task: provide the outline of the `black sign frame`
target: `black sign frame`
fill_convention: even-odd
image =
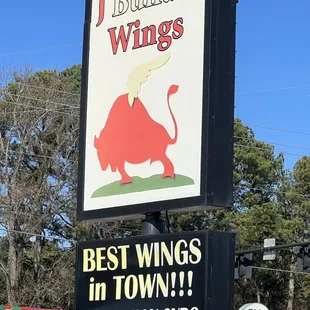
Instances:
[[[234,113],[235,67],[235,43],[236,21],[236,0],[206,0],[205,26],[204,64],[203,99],[203,115],[201,177],[201,186],[200,195],[196,197],[169,200],[87,211],[84,208],[84,184],[87,98],[88,72],[90,37],[90,29],[92,5],[93,0],[86,0],[86,5],[84,33],[81,100],[80,117],[80,145],[78,174],[77,211],[77,220],[104,220],[127,219],[143,216],[146,212],[164,211],[169,210],[173,213],[177,213],[201,210],[207,210],[232,207],[233,141]]]

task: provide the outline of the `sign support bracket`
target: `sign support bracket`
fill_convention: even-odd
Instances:
[[[165,231],[165,223],[161,218],[161,212],[157,211],[159,212],[152,212],[146,213],[146,218],[142,221],[142,225],[141,230],[142,235],[152,235],[163,234]]]

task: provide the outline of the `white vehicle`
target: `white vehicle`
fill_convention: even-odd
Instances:
[[[241,307],[239,310],[270,310],[267,307],[261,304],[257,303],[250,303],[252,304],[247,304]]]

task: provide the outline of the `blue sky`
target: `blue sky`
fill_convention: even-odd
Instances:
[[[240,0],[238,7],[237,43],[236,96],[236,108],[235,115],[240,118],[246,124],[257,125],[310,133],[309,115],[310,111],[310,43],[309,39],[310,22],[309,18],[310,8],[310,0]],[[56,69],[61,70],[74,64],[81,63],[84,13],[84,0],[18,0],[14,1],[0,1],[1,18],[0,23],[1,34],[0,57],[0,66],[22,66],[30,63],[36,70],[49,69]],[[302,148],[309,148],[310,135],[300,135],[253,127],[257,138],[267,142],[298,146]],[[291,147],[276,146],[276,150],[288,153],[310,155],[310,151]],[[291,154],[285,154],[287,168],[291,168],[299,157]]]
[[[310,132],[309,114],[310,110],[310,43],[309,39],[310,22],[309,18],[310,0],[297,1],[281,0],[241,0],[238,9],[237,55],[236,104],[235,115],[240,118],[244,123],[269,127],[288,129],[293,131]],[[298,135],[253,127],[258,138],[264,141],[309,148],[310,135]],[[276,146],[276,150],[298,154],[310,154],[310,151],[289,147]],[[285,153],[286,167],[291,168],[299,157]],[[300,88],[292,88],[284,90],[264,91],[262,90],[296,87]]]

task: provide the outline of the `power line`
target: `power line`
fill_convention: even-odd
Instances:
[[[66,115],[75,116],[79,116],[78,114],[68,113],[59,110],[53,109],[44,108],[36,106],[19,103],[12,101],[2,100],[4,101],[0,101],[0,103],[3,102],[11,103],[16,105],[23,106],[31,108],[38,109],[48,112],[54,112]],[[50,103],[58,105],[62,105],[66,107],[77,109],[80,107],[75,107],[71,105],[42,99],[23,96],[15,95],[16,94],[11,94],[11,95],[20,97],[25,99],[38,101],[46,103]],[[283,129],[269,127],[257,125],[245,124],[243,125],[268,129],[271,130],[281,131],[291,133],[310,136],[310,133],[300,132]],[[310,152],[310,148],[306,148],[298,146],[283,144],[273,142],[269,142],[263,141],[265,143],[277,146],[281,146],[288,147],[305,150],[309,150]],[[301,154],[297,154],[289,153],[285,152],[285,154],[297,156],[304,156]],[[237,136],[234,137],[237,138],[243,139],[243,137]],[[7,113],[0,113],[0,115],[4,115]],[[13,113],[15,112],[11,112],[9,113]],[[33,111],[28,111],[31,112]]]
[[[263,253],[268,251],[272,251],[285,249],[289,248],[300,247],[308,246],[310,243],[310,241],[306,241],[308,242],[303,242],[287,244],[278,245],[266,247],[256,248],[244,250],[240,250],[235,252],[235,254],[240,256],[241,255],[252,254]]]
[[[32,153],[21,152],[12,150],[8,150],[8,152],[10,152],[21,155],[26,155],[36,157],[43,158],[52,159],[56,161],[57,159],[55,157],[44,155],[30,154]],[[69,159],[63,158],[66,162],[70,162],[75,163],[75,161]]]
[[[20,211],[14,211],[10,210],[10,207],[12,206],[6,205],[2,205],[1,204],[0,209],[2,209],[4,213],[5,211],[4,215],[0,215],[1,218],[1,216],[4,217],[6,219],[10,218],[10,215],[21,215],[25,217],[34,219],[35,215],[28,212]],[[41,217],[48,216],[52,217],[59,214],[56,213],[52,214],[42,213],[44,214],[39,214],[37,215]]]
[[[235,187],[238,188],[245,190],[253,190],[267,192],[277,194],[288,194],[288,192],[275,189],[265,189],[254,187],[242,186],[240,185]],[[295,196],[301,197],[306,199],[310,199],[310,195],[295,193],[289,193]]]
[[[48,112],[53,112],[65,115],[74,116],[78,117],[79,115],[72,113],[66,113],[58,110],[45,108],[31,105],[23,104],[12,101],[0,100],[0,105],[2,101],[3,102],[16,105],[25,107],[32,108],[39,110],[42,110]]]
[[[244,145],[236,143],[234,143],[234,146],[237,146],[246,148],[246,147],[254,149],[258,149],[266,152],[270,150],[268,150],[262,147],[254,146]],[[274,150],[274,152],[281,153],[283,154],[295,156],[302,157],[304,156],[309,157],[310,155],[302,154],[292,153],[288,152],[284,152],[276,150]]]
[[[280,269],[273,268],[261,267],[251,266],[251,268],[255,269],[259,269],[263,270],[272,271],[283,272],[293,274],[299,274],[306,275],[310,276],[310,273],[302,272],[293,271]]]
[[[9,82],[9,84],[12,84],[24,86],[28,87],[33,88],[44,90],[48,90],[60,93],[72,95],[79,96],[81,95],[79,93],[64,91],[58,90],[51,88],[44,87],[38,86],[36,86],[28,84],[17,82]]]
[[[293,89],[303,88],[307,88],[310,87],[309,83],[308,85],[288,86],[290,87],[277,88],[263,89],[255,90],[240,92],[236,92],[236,94],[242,94],[259,93],[268,92],[279,91]]]
[[[15,114],[20,115],[24,115],[26,113],[32,113],[37,111],[37,109],[33,109],[31,110],[15,111],[9,111],[0,113],[0,115]],[[1,100],[0,102],[1,104]]]
[[[307,1],[299,1],[294,2],[294,5],[289,5],[284,7],[284,9],[291,9],[289,10],[290,14],[292,12],[304,11],[307,10],[303,7],[304,8],[296,8],[296,5],[305,5],[309,4],[309,0]],[[248,13],[244,13],[240,12],[242,13],[238,13],[238,16],[249,16],[250,18],[254,17],[247,12]],[[265,9],[260,12],[266,13],[270,12],[278,14],[278,12],[274,12],[273,10]],[[257,12],[255,12],[255,17],[265,17],[265,15],[256,15]]]
[[[58,110],[39,107],[25,104],[17,103],[16,102],[3,100],[4,101],[0,101],[0,103],[4,102],[26,107],[33,108],[33,110],[25,111],[20,111],[16,112],[12,111],[0,113],[0,115],[5,115],[9,113],[16,114],[23,114],[27,112],[34,112],[39,109],[40,110],[47,112],[53,112],[66,115],[79,117],[78,116],[80,115],[72,113],[68,113]],[[304,147],[286,144],[283,144],[275,142],[261,141],[262,142],[270,145],[286,147],[310,151],[310,148],[306,148]],[[268,127],[257,125],[245,124],[243,125],[269,129],[274,130],[281,131],[310,136],[310,133],[295,132],[293,131]],[[310,155],[292,153],[275,150],[277,152],[289,155],[298,156],[310,156]],[[244,145],[236,143],[233,145],[245,147],[255,148],[267,151],[267,150],[261,147],[255,146]],[[234,136],[234,138],[240,139],[244,139],[248,140],[251,138],[246,138],[239,136]],[[51,103],[53,102],[37,99],[41,101]],[[33,98],[28,98],[31,99]]]
[[[310,85],[301,85],[297,86],[292,86],[281,88],[276,88],[264,89],[248,91],[240,92],[236,92],[236,94],[244,94],[262,92],[268,92],[285,90],[292,89],[302,88],[306,88],[310,87]],[[9,84],[23,85],[24,86],[40,89],[45,90],[50,90],[56,92],[67,94],[71,95],[80,96],[80,93],[63,91],[59,90],[54,90],[56,89],[51,88],[36,86],[28,84],[17,82],[9,82]]]
[[[42,155],[32,154],[24,152],[20,152],[11,150],[8,150],[8,152],[12,152],[16,154],[22,155],[26,155],[31,156],[42,158],[52,159],[56,161],[56,158],[51,156]],[[67,159],[64,159],[65,161],[72,162],[74,163],[75,161]]]
[[[303,132],[290,130],[286,129],[270,127],[266,126],[258,125],[248,124],[244,124],[242,125],[253,127],[261,128],[270,130],[283,132],[295,134],[299,135],[303,135],[310,136],[310,133],[308,132]]]
[[[79,109],[79,106],[74,106],[69,104],[61,103],[44,99],[30,97],[18,95],[19,94],[14,94],[7,92],[1,92],[0,90],[0,94],[10,95],[15,97],[22,98],[24,99],[37,101],[46,103],[58,105],[71,108],[78,109]]]
[[[291,89],[306,88],[310,87],[310,85],[300,85],[296,86],[292,86],[280,88],[272,88],[255,90],[239,92],[236,92],[236,94],[247,94],[251,93],[268,92],[286,90]],[[80,93],[63,91],[59,90],[54,90],[56,89],[51,88],[36,86],[28,84],[17,82],[9,82],[9,84],[23,85],[24,86],[40,89],[45,90],[50,90],[56,92],[67,94],[71,95],[80,96]]]
[[[65,49],[78,47],[82,47],[82,45],[80,44],[73,44],[69,45],[63,45],[51,46],[49,47],[32,50],[27,50],[14,52],[2,54],[0,54],[0,57],[4,57],[20,55],[27,54],[38,53],[47,51],[51,50],[60,49]]]
[[[238,13],[237,16],[237,24],[240,24],[240,21],[239,16],[243,17],[246,16],[250,18],[253,18],[252,14],[251,16],[248,12],[246,13]],[[290,14],[292,12],[297,12],[304,11],[307,9],[303,8],[299,8],[299,9],[290,10]],[[265,15],[256,15],[255,13],[255,18],[264,18],[267,16]],[[261,12],[266,12],[266,13],[270,12],[274,12],[270,10],[264,10]],[[289,8],[291,7],[287,7],[285,8]],[[293,6],[296,7],[296,5]]]
[[[50,236],[46,236],[38,234],[25,232],[23,231],[15,230],[11,230],[4,228],[0,228],[0,231],[5,231],[11,233],[16,233],[25,235],[34,236],[42,238],[55,240],[59,241],[63,241],[68,242],[77,243],[77,241],[72,239],[67,239],[59,237]]]
[[[68,115],[60,111],[51,109],[50,110],[46,110],[41,108],[35,108],[37,109],[27,110],[9,111],[1,113],[0,114],[1,115],[6,115],[10,114],[17,115],[24,115],[28,113],[33,113],[38,112],[39,109],[42,115],[47,112],[53,112],[61,114]],[[74,116],[80,116],[78,115],[72,114],[68,114]],[[0,102],[1,104],[1,100]]]
[[[250,124],[243,124],[246,126],[261,128],[271,130],[289,133],[300,135],[303,135],[310,136],[310,132],[303,132],[286,129],[281,128],[277,128],[266,126]],[[46,100],[38,98],[28,97],[18,95],[9,93],[10,95],[17,96],[21,98],[38,101],[48,103],[52,103],[56,105],[60,105],[71,108],[78,109],[79,109],[79,106],[75,106],[58,102]],[[64,93],[78,96],[81,94],[69,92],[56,90],[52,89],[53,88],[40,87],[27,84],[18,83],[12,82],[13,84],[22,85],[26,86],[45,90],[49,90],[61,93]],[[278,90],[289,89],[299,87],[310,87],[310,85],[306,85],[302,86],[298,86],[285,88],[271,89],[261,90],[246,92],[239,92],[239,94],[243,94],[252,92],[273,91]],[[56,110],[50,110],[53,111],[58,111]]]
[[[295,146],[291,145],[283,144],[272,142],[263,141],[263,143],[264,143],[276,146],[280,146],[294,148],[304,150],[310,151],[310,148],[307,148],[299,146]],[[249,139],[251,138],[246,138],[239,136],[234,136],[234,138],[241,139],[251,140]]]
[[[265,129],[295,134],[300,135],[310,136],[310,133],[306,132],[302,132],[285,129],[279,128],[270,127],[266,126],[250,124],[243,124],[243,125],[251,127],[255,127]],[[34,111],[37,109],[41,109],[44,111],[62,113],[60,114],[79,116],[78,114],[69,114],[64,112],[60,110],[52,109],[47,109],[40,107],[23,104],[12,101],[2,100],[0,103],[3,102],[11,103],[16,104],[21,106],[30,107],[34,108],[34,110],[29,110],[29,113],[30,112]],[[79,109],[79,107],[75,107],[71,105],[61,103],[52,101],[44,100],[42,99],[29,97],[19,96],[20,97],[25,99],[34,100],[47,103],[52,103],[58,105],[62,105],[66,107],[77,109]],[[269,142],[263,141],[264,143],[281,146],[289,147],[293,148],[306,150],[310,150],[310,148],[306,148],[298,146],[289,145],[281,144],[273,142]],[[7,113],[16,113],[14,112],[3,112],[5,113],[0,113],[1,115],[5,115]],[[243,139],[243,137],[237,136],[234,137],[237,138]],[[299,157],[299,154],[295,154],[293,155],[298,155]],[[12,95],[17,96],[19,95],[16,95],[12,94]],[[21,111],[24,112],[28,112],[28,111]]]
[[[10,103],[16,105],[32,108],[35,110],[23,111],[21,111],[18,113],[10,111],[11,112],[6,112],[0,113],[0,115],[6,115],[7,113],[18,114],[23,114],[26,112],[31,112],[31,113],[39,109],[40,110],[47,112],[53,112],[66,115],[79,117],[78,116],[80,115],[77,114],[71,113],[66,113],[58,110],[52,109],[47,109],[40,107],[29,105],[17,103],[12,101],[8,101],[4,100],[5,101],[0,101],[0,103],[3,102]],[[293,148],[297,149],[306,150],[310,151],[310,148],[308,148],[286,144],[282,144],[274,142],[260,141],[264,143],[275,146],[280,146]],[[265,151],[269,151],[262,147],[250,145],[245,145],[238,143],[234,143],[235,146],[244,147],[246,147],[258,149]],[[276,150],[274,150],[275,152],[296,156],[310,156],[310,155],[304,154],[299,154]],[[248,140],[251,138],[246,138],[239,136],[234,136],[234,138],[240,139],[244,139]]]
[[[289,192],[273,189],[252,187],[244,186],[246,187],[241,186],[236,186],[235,185],[234,190],[240,188],[238,189],[249,190],[254,190],[272,193],[277,194],[288,194]],[[9,214],[21,215],[33,218],[34,216],[35,215],[28,213],[30,212],[17,211],[13,211],[8,209],[12,206],[8,205],[0,205],[0,209],[3,209],[6,214],[11,215]],[[310,197],[309,195],[307,195],[296,193],[291,193],[295,196],[301,197],[308,200]],[[57,212],[55,212],[51,214],[42,214],[43,217],[45,215],[50,216],[56,216],[60,214]],[[136,229],[131,229],[127,227],[120,227],[120,229],[122,229],[134,231],[139,231]],[[263,242],[263,240],[262,240],[258,242]],[[283,250],[289,250],[284,248]],[[266,250],[266,248],[263,249]]]
[[[0,105],[3,101],[3,103],[15,104],[14,105],[29,107],[33,109],[29,110],[23,110],[11,111],[1,112],[0,115],[14,114],[18,115],[22,115],[26,113],[33,113],[38,111],[39,110],[43,112],[53,112],[61,114],[79,117],[79,114],[74,114],[66,113],[62,110],[56,109],[51,109],[47,108],[47,109],[37,106],[33,106],[25,104],[19,103],[13,102],[15,101],[10,101],[0,100]]]
[[[281,144],[270,142],[261,141],[264,143],[276,146],[282,146],[300,149],[306,150],[310,150],[309,148],[305,148],[297,146]],[[254,149],[258,149],[266,152],[270,150],[268,150],[262,147],[250,145],[246,145],[238,143],[234,143],[234,147],[235,146],[246,148],[246,147]],[[31,154],[22,152],[12,151],[14,150],[8,150],[11,152],[17,153],[23,155],[28,155],[40,157],[53,159],[56,160],[56,158],[42,155]],[[276,150],[274,150],[274,152],[281,153],[288,155],[299,156],[299,157],[306,156],[310,156],[310,153],[309,155],[305,154],[299,154]],[[72,116],[77,116],[79,115],[73,114],[63,113],[56,110],[47,110],[42,108],[45,111],[51,111],[55,112]],[[235,136],[235,138],[243,138],[241,137]],[[5,116],[6,113],[1,114]],[[30,111],[28,112],[32,112],[34,111]],[[25,111],[21,112],[24,113]],[[38,108],[38,109],[42,109],[40,108]],[[24,105],[27,106],[29,105]]]
[[[272,30],[267,33],[265,31],[261,32],[246,34],[244,35],[245,37],[256,36],[264,34],[268,34],[268,35],[273,33],[282,32],[288,32],[292,30],[292,28],[285,28],[281,29],[278,29]],[[310,25],[306,24],[308,25],[302,25],[301,24],[302,28],[306,28],[310,27]]]

